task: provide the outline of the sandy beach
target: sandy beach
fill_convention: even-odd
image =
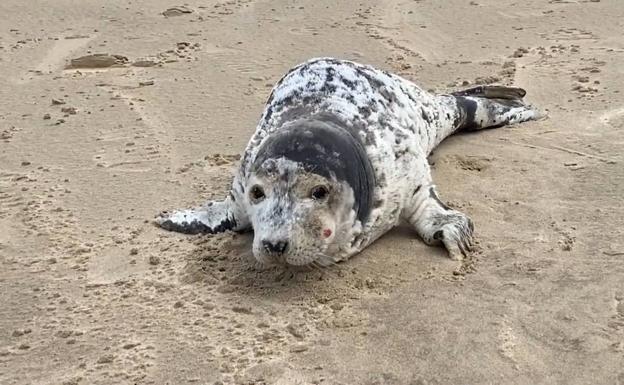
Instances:
[[[414,0],[302,1],[284,0],[172,1],[4,0],[0,4],[0,350],[0,384],[281,384],[375,385],[510,384],[624,384],[624,2],[620,0]],[[332,56],[370,64],[398,74],[434,92],[448,92],[480,84],[513,85],[527,89],[527,100],[549,114],[546,119],[448,138],[430,158],[440,196],[475,220],[477,249],[460,265],[448,258],[444,249],[425,245],[407,225],[399,227],[350,260],[327,269],[290,273],[277,268],[258,269],[250,254],[250,233],[194,236],[165,232],[151,222],[161,210],[194,206],[223,196],[273,85],[292,66],[316,56]]]

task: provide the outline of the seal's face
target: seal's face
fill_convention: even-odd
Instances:
[[[259,147],[251,163],[244,188],[247,201],[248,212],[255,234],[253,250],[257,260],[266,263],[279,263],[299,266],[313,264],[328,265],[340,259],[340,253],[348,250],[371,211],[374,185],[374,174],[364,148],[358,138],[342,125],[318,118],[297,120],[289,123],[267,137]]]
[[[315,264],[326,265],[333,262],[332,255],[340,249],[345,231],[352,228],[356,215],[353,209],[353,191],[347,184],[307,171],[296,162],[283,158],[278,159],[267,159],[250,177],[246,188],[252,223],[254,230],[253,252],[256,259],[263,264],[280,264],[300,266]]]

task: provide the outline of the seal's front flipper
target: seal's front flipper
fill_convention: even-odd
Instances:
[[[243,216],[234,201],[229,196],[225,201],[219,202],[209,202],[204,206],[196,208],[162,213],[157,217],[155,221],[157,225],[166,230],[189,234],[201,234],[199,233],[211,234],[223,232],[229,230],[240,231],[247,227],[247,220]]]
[[[448,251],[451,258],[456,260],[460,260],[469,253],[472,247],[472,236],[474,228],[471,219],[464,214],[445,205],[438,197],[433,185],[423,186],[413,194],[409,207],[405,208],[403,215],[408,222],[413,226],[424,242],[430,245],[436,245],[442,243]]]
[[[526,95],[526,90],[519,88],[500,86],[480,86],[469,89],[452,93],[458,110],[458,118],[455,122],[454,131],[466,130],[467,131],[476,130],[484,128],[490,128],[542,118],[543,114],[534,107],[524,102],[522,98]]]

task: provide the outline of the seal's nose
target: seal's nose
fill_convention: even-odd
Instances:
[[[275,254],[279,255],[284,254],[288,246],[288,242],[286,241],[272,241],[264,240],[263,239],[262,244],[266,252],[271,254]]]

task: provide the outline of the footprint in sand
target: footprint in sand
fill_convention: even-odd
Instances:
[[[217,153],[217,154],[208,155],[204,158],[209,166],[220,166],[231,165],[237,162],[240,158],[239,154],[230,155]]]
[[[614,127],[619,128],[624,127],[624,107],[620,107],[608,111],[600,115],[599,119],[600,123]]]
[[[448,162],[453,164],[457,167],[463,170],[468,171],[473,171],[480,172],[485,170],[489,168],[492,161],[492,159],[490,158],[479,156],[469,156],[457,155],[447,160]]]

